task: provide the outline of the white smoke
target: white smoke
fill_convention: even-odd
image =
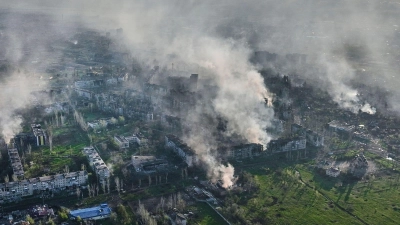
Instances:
[[[41,86],[40,82],[36,80],[28,75],[20,73],[14,73],[9,77],[5,79],[5,81],[0,83],[0,130],[3,137],[7,143],[16,134],[22,130],[21,126],[22,120],[21,116],[18,115],[18,111],[34,105],[33,104],[32,91],[37,90],[37,87]]]

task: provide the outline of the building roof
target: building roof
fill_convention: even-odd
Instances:
[[[117,141],[121,143],[126,142],[130,142],[123,136],[117,136],[119,135],[113,137],[117,140]]]
[[[44,132],[41,128],[41,125],[39,124],[31,124],[32,129],[35,136],[44,136]]]
[[[327,170],[333,173],[337,173],[340,172],[340,169],[336,167],[331,167]]]
[[[89,219],[95,217],[108,217],[111,213],[111,208],[107,205],[109,204],[102,204],[99,206],[88,208],[79,209],[71,211],[70,210],[70,215],[75,218],[79,216],[82,219]]]

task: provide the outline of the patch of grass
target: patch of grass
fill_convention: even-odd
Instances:
[[[194,212],[196,216],[196,217],[189,220],[189,224],[211,225],[223,225],[227,223],[210,207],[207,203],[199,202],[187,208],[190,210]]]

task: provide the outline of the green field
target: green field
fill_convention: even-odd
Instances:
[[[229,220],[235,224],[364,224],[397,224],[400,219],[400,175],[397,171],[382,166],[382,170],[372,175],[367,176],[365,180],[356,180],[350,176],[342,175],[337,178],[331,178],[326,176],[323,171],[314,168],[313,161],[289,162],[284,159],[274,158],[266,159],[264,164],[257,164],[250,166],[243,166],[243,171],[248,171],[253,177],[259,189],[257,190],[233,194],[226,199],[223,212]]]
[[[189,210],[193,211],[194,214],[198,216],[189,220],[189,224],[211,225],[223,225],[227,223],[210,207],[207,203],[199,202],[194,205],[187,208]]]
[[[27,178],[40,176],[44,174],[54,173],[63,171],[66,165],[68,165],[70,171],[77,171],[81,169],[81,165],[86,162],[86,161],[82,154],[82,148],[89,145],[89,140],[86,134],[77,127],[70,126],[54,129],[53,132],[53,148],[51,152],[49,146],[45,146],[33,148],[30,155],[28,152],[26,155],[26,162],[24,167],[25,171],[25,175]]]

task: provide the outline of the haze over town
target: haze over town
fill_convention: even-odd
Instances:
[[[77,1],[23,0],[11,2],[0,2],[0,134],[2,140],[1,163],[5,165],[0,175],[1,204],[15,204],[5,211],[26,210],[36,203],[36,197],[47,195],[58,216],[49,218],[54,222],[85,222],[110,217],[105,221],[132,224],[177,223],[206,224],[206,214],[200,212],[203,206],[210,211],[210,223],[254,224],[279,223],[301,224],[303,220],[295,216],[298,208],[282,196],[290,196],[297,201],[310,201],[298,196],[298,189],[310,197],[313,189],[327,200],[327,208],[310,209],[325,215],[311,220],[315,223],[392,223],[397,220],[395,199],[387,199],[392,206],[388,209],[378,203],[369,207],[386,215],[386,219],[368,214],[358,205],[360,190],[394,186],[390,193],[397,194],[397,154],[400,147],[398,130],[399,116],[399,62],[400,58],[399,7],[398,2],[289,0],[277,1],[164,1]],[[76,208],[109,212],[99,217],[88,217]],[[53,203],[70,195],[77,198],[63,205]],[[34,214],[26,213],[9,223],[25,220]],[[255,204],[265,213],[248,213]],[[334,210],[341,215],[329,217],[329,210]],[[353,196],[340,199],[344,191]],[[35,178],[43,186],[37,189]]]

